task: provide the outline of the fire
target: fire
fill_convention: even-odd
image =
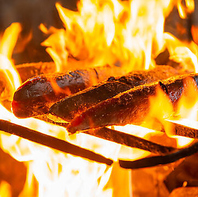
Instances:
[[[192,34],[193,38],[193,40],[194,40],[197,45],[198,43],[198,35],[197,37],[198,33],[197,35],[198,29],[198,27],[197,27],[193,25],[191,29]]]
[[[7,182],[3,181],[2,181],[0,185],[0,195],[4,197],[11,197],[12,196],[11,192],[8,192],[11,190],[10,186]]]
[[[58,2],[56,6],[65,28],[58,31],[54,29],[54,33],[42,44],[48,47],[47,50],[50,53],[57,64],[67,68],[70,64],[72,62],[73,67],[80,63],[84,67],[90,67],[108,64],[112,65],[120,63],[128,72],[135,69],[147,69],[154,64],[154,63],[150,56],[156,56],[162,49],[164,43],[163,36],[164,19],[170,11],[172,6],[169,6],[170,1],[163,2],[165,1],[133,1],[125,2],[113,0],[92,2],[91,0],[86,0],[78,2],[78,11],[72,11],[62,7]],[[42,24],[40,27],[42,31],[48,33],[52,32],[51,27],[48,32],[47,30]],[[77,61],[76,64],[73,62]]]
[[[84,192],[89,196],[96,192],[98,196],[109,195],[113,194],[111,189],[103,190],[103,188],[110,177],[111,168],[103,164],[94,163],[87,160],[62,153],[27,141],[16,136],[5,134],[0,134],[0,144],[2,149],[17,160],[25,163],[28,168],[28,171],[26,183],[20,197],[32,195],[33,196],[55,196],[59,193],[59,196],[84,196]],[[114,154],[115,159],[120,146],[107,143],[101,140],[97,140],[82,135],[69,137],[64,128],[53,125],[33,118],[29,118],[25,120],[16,118],[9,109],[6,109],[1,103],[0,107],[1,113],[0,118],[21,125],[38,130],[38,131],[52,135],[76,144],[79,146],[88,148],[109,157]],[[3,72],[5,72],[6,78],[10,83],[6,84],[6,90],[2,93],[6,95],[4,99],[11,99],[13,94],[17,87],[21,84],[20,79],[17,73],[9,55],[13,49],[15,41],[21,30],[20,25],[17,23],[11,25],[6,31],[2,39],[5,44],[9,46],[10,37],[13,37],[14,40],[10,43],[10,47],[1,47],[2,57],[3,62],[1,62]],[[10,189],[9,183],[1,182],[0,196],[9,196],[10,194],[9,187]],[[108,147],[109,151],[107,154],[104,147]],[[38,195],[35,191],[34,186],[38,188]],[[5,91],[9,90],[9,94]],[[92,181],[90,185],[90,180]]]
[[[21,81],[20,77],[17,72],[11,59],[12,53],[17,40],[18,36],[21,31],[21,27],[19,23],[14,23],[9,27],[8,27],[4,33],[3,37],[1,38],[0,47],[0,64],[1,64],[0,68],[3,73],[4,71],[4,73],[9,84],[9,92],[14,93],[14,91],[18,88],[21,83]],[[10,98],[11,100],[13,96],[13,95],[11,93]]]
[[[180,99],[177,106],[177,110],[176,114],[179,114],[180,117],[178,118],[188,118],[192,120],[197,120],[197,113],[196,113],[198,101],[198,90],[194,80],[193,79],[189,77],[184,82],[184,90]]]
[[[197,44],[196,44],[193,42],[187,43],[183,41],[183,42],[178,39],[172,35],[168,33],[165,33],[164,36],[165,42],[167,47],[170,54],[170,60],[172,60],[180,64],[183,68],[184,69],[197,72],[198,67],[197,56]]]
[[[198,94],[198,90],[197,86],[192,78],[189,77],[184,80],[184,88],[182,92],[181,96],[176,106],[173,106],[173,105],[170,99],[167,94],[163,91],[161,87],[158,86],[156,89],[156,95],[152,97],[150,97],[150,111],[146,119],[145,118],[145,122],[142,126],[146,127],[153,128],[160,130],[164,129],[166,133],[169,137],[177,139],[177,145],[179,148],[191,143],[194,140],[189,138],[179,136],[175,136],[174,129],[172,122],[176,122],[182,124],[182,125],[186,125],[186,120],[190,120],[191,124],[195,121],[197,121],[197,110]],[[163,126],[163,129],[160,127]],[[189,125],[191,128],[192,126]]]
[[[186,18],[187,16],[187,14],[192,13],[194,10],[194,1],[192,0],[186,0],[185,3],[185,7],[182,3],[182,1],[177,1],[177,7],[181,18]]]
[[[51,35],[42,44],[55,62],[57,72],[63,72],[69,69],[95,67],[108,64],[119,66],[127,72],[134,70],[148,69],[155,66],[155,59],[166,47],[170,54],[170,59],[182,64],[183,69],[197,71],[197,46],[193,41],[190,43],[184,43],[173,36],[164,32],[164,23],[166,18],[174,6],[174,1],[165,1],[161,0],[157,1],[148,0],[118,1],[114,0],[102,1],[82,0],[78,2],[78,11],[72,11],[62,7],[59,3],[55,3],[60,17],[64,25],[63,29],[56,29],[52,27],[48,30],[42,23],[39,28],[45,33]],[[59,152],[36,144],[12,135],[0,134],[0,141],[1,148],[17,160],[25,163],[28,169],[27,180],[20,197],[31,195],[40,197],[45,196],[85,196],[112,196],[113,192],[112,188],[105,188],[111,173],[112,167],[108,167],[103,164],[94,163],[84,159]],[[12,113],[10,107],[8,110],[3,104],[4,100],[11,101],[14,92],[20,86],[21,82],[20,77],[17,73],[12,60],[12,53],[22,27],[16,22],[6,29],[0,43],[0,51],[1,71],[5,74],[6,87],[1,96],[3,101],[0,106],[1,118],[39,131],[73,143],[99,153],[116,161],[120,157],[126,157],[132,159],[136,159],[148,155],[148,152],[131,149],[83,134],[69,136],[65,129],[34,118],[22,119],[17,119]],[[172,128],[170,118],[173,122],[173,107],[169,99],[162,89],[158,86],[155,96],[150,98],[151,107],[150,112],[143,125],[139,126],[129,125],[122,127],[115,127],[115,129],[128,133],[137,135],[149,140],[153,135],[161,137],[169,133],[172,138],[171,130]],[[189,79],[185,84],[185,89],[177,107],[177,118],[194,118],[198,97],[197,90],[194,83]],[[177,4],[181,18],[185,18],[187,13],[191,13],[194,9],[194,5],[193,1],[186,1],[186,7],[183,6],[182,1],[177,1]],[[9,186],[7,183],[2,182],[0,186],[0,196],[10,196]],[[197,28],[192,27],[192,34],[196,43],[197,41]],[[194,93],[189,106],[189,97],[185,98],[193,89]],[[165,134],[161,132],[156,132],[163,126],[165,129]],[[38,192],[34,191],[33,185],[36,185]],[[54,87],[58,93],[61,90]]]
[[[197,126],[195,122],[198,120],[197,114],[198,96],[198,90],[194,80],[191,79],[193,78],[187,78],[184,82],[184,89],[181,97],[177,105],[177,108],[175,116],[176,122],[184,125],[188,124],[189,120],[191,122],[190,127],[196,127]],[[190,144],[193,140],[189,138],[181,137],[177,137],[175,135],[175,138],[177,138],[178,142],[178,146],[181,147],[185,145]],[[170,132],[171,134],[171,130],[169,130]]]

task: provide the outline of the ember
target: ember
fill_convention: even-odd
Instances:
[[[0,196],[37,196],[41,197],[50,196],[127,196],[150,196],[173,196],[176,187],[181,187],[181,182],[173,188],[171,180],[188,160],[187,156],[196,157],[198,150],[198,143],[194,139],[198,138],[197,113],[198,97],[197,50],[197,25],[194,19],[197,6],[194,1],[189,0],[176,2],[172,1],[139,0],[127,1],[112,0],[104,1],[81,0],[77,4],[77,10],[73,11],[63,7],[58,2],[54,5],[57,10],[64,27],[60,29],[53,27],[48,28],[46,24],[40,24],[39,30],[48,35],[47,39],[42,41],[41,46],[45,47],[54,62],[43,62],[14,65],[13,53],[17,40],[21,40],[23,28],[19,23],[14,23],[8,27],[2,35],[0,45],[0,65],[1,70],[0,87],[0,154],[10,162],[19,167],[22,174],[17,175],[15,180],[10,180],[10,173],[5,173],[0,160]],[[133,169],[144,168],[153,174],[149,167],[163,172],[154,174],[155,178],[159,183],[150,182],[152,193],[143,189],[138,191],[136,183],[143,180],[132,180],[135,173],[144,171],[129,171]],[[31,35],[21,43],[20,51],[31,40]],[[186,173],[182,178],[183,186],[189,185],[185,181],[191,181]],[[162,184],[165,189],[159,188],[160,193],[151,187]],[[13,186],[19,179],[23,180],[17,189]],[[176,22],[169,19],[175,14]],[[6,169],[14,174],[14,170]],[[188,25],[182,23],[185,19]],[[5,154],[9,153],[10,157]]]

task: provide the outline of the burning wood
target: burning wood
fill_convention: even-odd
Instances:
[[[5,132],[19,136],[29,140],[46,146],[52,148],[59,150],[66,153],[72,154],[76,156],[78,156],[94,161],[107,164],[108,165],[110,165],[114,162],[110,159],[108,159],[100,155],[86,149],[82,148],[70,143],[60,139],[47,135],[31,129],[15,124],[5,120],[0,120],[0,130]]]
[[[24,82],[30,78],[37,76],[37,75],[53,73],[56,72],[56,66],[54,62],[36,62],[32,63],[28,63],[16,65],[16,68],[21,78],[22,82]]]
[[[193,155],[186,158],[181,162],[176,162],[180,164],[178,165],[176,164],[173,171],[172,171],[165,177],[164,182],[169,192],[171,192],[175,190],[177,188],[187,188],[185,187],[183,187],[185,182],[188,184],[186,185],[188,189],[195,187],[196,187],[196,191],[198,191],[197,189],[198,185],[198,176],[197,172],[198,158],[197,160],[198,155],[197,153]],[[198,194],[192,194],[194,193],[187,195],[189,196],[195,196]],[[177,196],[181,196],[181,194]],[[175,197],[175,195],[171,195],[173,196]]]
[[[69,95],[75,93],[88,87],[98,83],[106,79],[112,75],[119,75],[122,71],[120,73],[120,68],[116,67],[112,68],[112,67],[107,65],[107,66],[95,68],[96,69],[78,70],[73,71],[63,74],[58,73],[54,74],[50,74],[40,75],[32,78],[28,80],[15,92],[12,105],[13,111],[16,116],[22,118],[36,116],[42,114],[47,113],[49,108],[52,104]]]
[[[176,106],[177,102],[181,96],[184,88],[184,81],[188,79],[193,79],[196,84],[198,84],[198,74],[185,74],[187,75],[176,76],[162,81],[149,84],[142,85],[119,94],[114,97],[101,102],[95,106],[91,107],[74,118],[68,126],[68,130],[72,133],[74,133],[77,131],[104,126],[111,125],[141,124],[149,112],[150,106],[149,97],[156,95],[156,88],[159,87],[168,97],[172,103],[174,108]]]
[[[109,110],[107,121],[109,121],[104,125],[114,125],[122,123],[126,124],[131,122],[131,119],[124,119],[126,114],[132,119],[132,121],[138,121],[144,118],[149,109],[149,104],[148,100],[150,96],[155,95],[158,85],[169,97],[174,105],[182,94],[183,88],[183,84],[186,78],[191,77],[196,81],[197,75],[195,74],[188,74],[171,78],[159,82],[149,83],[151,82],[166,78],[170,76],[177,75],[182,72],[167,66],[160,66],[150,71],[136,71],[129,74],[129,75],[118,78],[111,78],[107,81],[95,86],[86,89],[68,97],[69,98],[64,99],[59,102],[54,104],[50,110],[52,112],[55,106],[63,110],[58,110],[57,116],[63,118],[66,116],[65,107],[65,102],[71,99],[71,103],[67,104],[66,105],[73,109],[67,112],[72,118],[79,111],[83,110],[84,107],[89,109],[81,114],[86,114],[93,108],[93,109],[97,108],[96,113],[102,113],[107,114],[103,110],[103,104],[106,103],[109,105],[105,104]],[[105,127],[93,130],[86,130],[84,133],[118,143],[126,146],[138,148],[159,154],[166,154],[176,150],[175,148],[163,146],[132,135],[126,134],[115,130],[109,129]],[[87,128],[102,127],[105,122],[98,122],[95,124],[94,120]],[[120,115],[115,118],[113,112],[118,109],[117,113],[121,114],[119,110],[121,110],[122,114],[128,110],[132,114],[127,114],[127,113],[123,116]],[[140,113],[138,112],[134,115],[130,107],[137,104],[138,111],[141,108]],[[70,132],[74,130],[73,124],[76,119],[71,121],[68,127]],[[23,88],[28,86],[31,80],[29,80],[21,87]],[[111,110],[108,105],[112,106],[113,102],[114,111]],[[93,95],[96,95],[96,99],[92,101]],[[20,97],[20,89],[16,92]],[[40,78],[36,78],[36,84],[38,79],[40,83]],[[98,105],[102,111],[98,111]],[[123,102],[127,99],[128,97],[128,102]],[[68,124],[63,124],[65,128]],[[97,97],[96,92],[100,95]],[[44,94],[40,94],[41,98]],[[143,98],[141,102],[139,98]],[[67,120],[72,120],[68,118],[65,118]],[[58,125],[63,123],[55,123]],[[75,107],[74,102],[77,102]],[[118,93],[123,92],[125,93],[118,94]],[[82,130],[87,129],[83,127]],[[81,108],[78,110],[79,105]],[[95,113],[93,117],[95,119]],[[139,85],[139,87],[134,87]],[[93,105],[93,107],[89,107]]]
[[[172,147],[168,147],[157,144],[138,137],[127,134],[114,130],[106,128],[100,128],[98,129],[85,131],[85,133],[91,135],[115,142],[132,147],[138,148],[159,154],[164,154],[161,156],[157,156],[149,157],[133,161],[129,161],[119,160],[120,166],[124,168],[130,169],[134,169],[155,166],[161,164],[166,164],[174,162],[180,159],[198,152],[198,143],[194,143],[191,145],[178,150]],[[44,134],[36,131],[4,120],[0,120],[0,129],[5,132],[19,136],[29,140],[61,151],[67,153],[82,157],[94,161],[107,164],[108,165],[112,165],[113,161],[93,152],[83,148],[77,146],[60,139]]]
[[[101,161],[100,162],[100,157],[98,160],[95,154],[90,151],[86,150],[84,150],[81,148],[62,140],[36,131],[4,120],[0,120],[0,129],[5,132],[13,134],[24,138],[37,143],[68,153],[79,156],[83,157],[99,162],[106,163]],[[164,146],[161,145],[144,139],[136,136],[131,135],[111,129],[103,127],[98,129],[85,131],[84,133],[90,135],[114,142],[131,147],[136,148],[137,148],[148,151],[153,153],[162,155],[165,154],[175,151],[176,149],[172,147]],[[65,126],[61,123],[57,125],[63,126]],[[87,153],[92,153],[90,154]]]
[[[152,97],[156,95],[158,88],[172,102],[171,106],[175,107],[184,90],[184,82],[188,77],[197,82],[197,75],[193,74],[164,80],[165,76],[150,80],[150,74],[137,77],[138,84],[133,85],[130,77],[113,78],[100,86],[93,87],[85,91],[84,89],[105,79],[112,75],[117,76],[105,70],[105,78],[99,79],[103,74],[103,67],[101,71],[92,69],[81,71],[72,71],[72,73],[48,75],[34,76],[38,74],[36,68],[33,78],[24,83],[16,92],[14,96],[13,107],[14,114],[19,117],[29,117],[36,116],[50,112],[65,120],[70,121],[68,128],[71,133],[83,130],[87,135],[91,135],[129,146],[164,155],[159,157],[159,162],[151,158],[149,165],[154,165],[168,161],[173,162],[175,158],[180,158],[178,151],[172,147],[162,146],[138,137],[102,127],[108,125],[140,124],[148,114],[151,107],[150,101]],[[78,5],[80,10],[75,12],[63,8],[60,4],[56,4],[59,14],[63,21],[65,29],[44,28],[43,33],[54,33],[43,43],[57,65],[67,67],[69,57],[73,58],[78,62],[89,67],[108,64],[113,65],[118,62],[124,67],[129,67],[127,71],[135,69],[148,69],[155,64],[154,59],[166,47],[174,63],[185,59],[184,69],[194,68],[194,63],[197,59],[195,51],[192,46],[188,48],[185,44],[172,41],[172,36],[168,37],[163,31],[165,18],[170,12],[174,4],[157,2],[124,1],[110,1],[106,4],[102,1],[92,5],[92,1],[81,1]],[[49,158],[41,158],[46,155],[43,150],[32,159],[22,158],[23,161],[31,160],[29,172],[28,178],[34,175],[39,181],[39,194],[46,196],[55,196],[63,182],[67,188],[63,188],[62,195],[75,196],[76,192],[85,196],[93,196],[93,190],[99,196],[103,196],[95,188],[103,189],[107,179],[101,176],[106,173],[110,175],[109,166],[101,165],[105,169],[96,166],[96,173],[92,173],[94,166],[90,166],[90,162],[76,157],[68,161],[69,155],[59,159],[59,153],[54,158],[54,152],[49,149]],[[120,146],[113,147],[112,153],[105,145],[103,148],[104,139],[98,147],[97,140],[90,143],[88,136],[81,134],[72,136],[74,141],[78,140],[87,145],[93,144],[88,150],[38,132],[51,133],[53,126],[43,121],[41,123],[35,118],[19,120],[9,111],[1,101],[2,116],[0,120],[0,130],[4,131],[65,152],[110,165],[114,162],[101,155],[108,153],[117,160]],[[76,184],[73,174],[78,182],[83,178],[87,178],[88,172],[83,177],[78,167],[84,166],[83,161],[88,163],[85,168],[95,176],[88,179],[96,183],[84,184],[84,180],[82,185]],[[20,80],[12,80],[16,74],[12,72],[8,79],[12,88],[11,96],[20,84]],[[2,147],[14,156],[12,149],[13,144],[6,148],[6,137],[11,138],[15,136],[3,135],[5,140]],[[69,163],[71,168],[72,181],[63,179]],[[55,127],[53,134],[57,136],[65,135],[65,128]],[[29,143],[24,145],[25,140],[16,139],[23,142],[17,146],[18,150],[22,150],[28,146],[36,152]],[[84,193],[77,189],[73,190],[74,187],[88,186],[90,193]],[[67,103],[71,110],[65,116],[64,105],[66,100],[73,104]],[[122,167],[133,166],[130,161],[126,162],[119,161]],[[47,166],[43,171],[36,171],[39,163],[45,164],[39,168]],[[197,148],[193,147],[190,152],[183,150],[183,156],[190,154]],[[98,154],[92,153],[99,147],[103,153]],[[187,59],[179,57],[188,52]],[[4,56],[7,47],[0,51]],[[89,102],[93,96],[97,96],[95,100]],[[69,98],[57,103],[61,98]],[[86,142],[79,137],[86,137]],[[77,169],[71,164],[78,164]],[[11,37],[15,34],[6,33]],[[104,98],[102,93],[108,93]],[[81,160],[80,164],[74,159]],[[11,53],[7,56],[11,59]],[[117,74],[120,75],[120,67]],[[67,126],[64,122],[61,126]],[[139,163],[140,167],[145,165]],[[80,102],[75,106],[76,101]],[[16,125],[10,122],[17,122]],[[20,122],[24,126],[19,126]]]
[[[111,129],[104,127],[103,128],[88,130],[84,132],[84,133],[95,136],[100,138],[118,143],[124,145],[135,148],[137,148],[148,151],[152,153],[163,155],[174,151],[176,150],[176,148],[165,146],[155,143],[152,142],[139,137],[121,132]]]
[[[197,142],[187,147],[182,148],[182,149],[177,151],[173,153],[168,154],[163,156],[158,156],[148,157],[141,159],[133,161],[129,161],[121,160],[119,162],[121,167],[128,169],[135,169],[147,167],[150,167],[162,164],[166,164],[174,162],[178,160],[194,154],[198,152],[198,144]]]
[[[66,113],[64,108],[67,101],[71,99],[71,103],[66,105],[72,108],[68,113],[72,118],[77,113],[85,108],[90,108],[78,116],[77,119],[88,113],[88,119],[94,117],[91,121],[87,122],[81,129],[81,123],[80,126],[80,130],[90,129],[83,132],[90,135],[118,143],[124,145],[149,151],[150,152],[165,155],[162,159],[166,158],[168,153],[177,151],[175,148],[163,146],[138,137],[104,127],[92,130],[90,128],[101,127],[101,126],[131,123],[135,123],[132,121],[140,121],[144,119],[149,109],[149,97],[156,94],[156,87],[160,87],[166,95],[168,95],[174,106],[182,94],[185,80],[190,77],[196,81],[197,81],[197,74],[189,74],[176,76],[182,72],[167,66],[160,66],[150,71],[137,71],[133,72],[128,75],[118,78],[111,78],[107,81],[74,94],[54,104],[50,110],[52,113],[55,105],[55,107],[59,106],[60,109],[56,115],[64,119]],[[66,141],[62,142],[58,139],[54,138],[54,142],[49,144],[45,142],[48,137],[51,138],[50,136],[42,135],[37,137],[40,139],[37,142],[62,151],[69,151],[64,149],[57,144],[67,143]],[[31,79],[20,88],[26,88],[30,84],[34,88],[34,80],[38,83],[42,83],[40,76],[33,79],[33,86],[31,83]],[[99,114],[106,117],[107,122],[101,121],[101,119],[97,120],[97,115],[95,118],[95,113],[89,115],[90,110]],[[38,132],[35,134],[36,131],[33,131],[33,137],[28,135],[13,133],[26,138],[35,141],[34,137],[37,136]],[[68,126],[70,133],[76,128],[73,124],[75,123],[76,119],[75,117]],[[180,135],[185,135],[177,132],[179,126],[175,124],[175,132]],[[44,83],[52,82],[46,76],[44,79]],[[54,122],[57,124],[66,127],[68,124]],[[20,89],[15,94],[21,96]],[[99,160],[92,156],[90,158],[95,161]],[[92,101],[93,95],[96,95],[96,99]],[[39,96],[43,97],[43,93],[42,90]],[[108,107],[113,106],[113,111]],[[85,157],[80,151],[80,156]],[[77,154],[70,151],[68,152],[72,154]],[[138,109],[136,112],[136,107],[134,108],[136,104]],[[108,109],[110,113],[105,114]],[[10,132],[3,128],[3,131]],[[157,165],[155,162],[150,165]],[[175,76],[169,79],[168,77],[170,76]],[[13,128],[18,127],[14,124]],[[13,103],[17,100],[15,95],[15,99]],[[77,101],[76,108],[74,104]],[[97,97],[96,92],[100,95]],[[30,129],[23,128],[27,131]],[[68,118],[65,118],[67,120],[72,120]],[[160,80],[167,78],[167,80]],[[78,110],[79,105],[81,108]],[[141,101],[140,98],[144,98]],[[135,109],[135,112],[131,109]],[[87,128],[87,123],[89,123]],[[93,105],[93,107],[89,107]]]
[[[171,123],[173,127],[172,131],[173,133],[171,134],[175,135],[187,137],[191,138],[196,139],[198,138],[198,129],[197,129],[187,126],[174,122],[171,122]]]
[[[185,125],[180,123],[168,120],[165,120],[166,123],[171,125],[171,135],[176,136],[181,136],[190,138],[195,139],[197,139],[198,137],[198,129],[194,128],[190,126]],[[164,132],[165,132],[164,128],[163,127],[161,131]]]
[[[112,78],[100,84],[86,89],[70,96],[63,99],[59,102],[55,103],[50,109],[50,112],[54,115],[56,115],[61,118],[67,121],[71,121],[74,117],[84,111],[88,108],[97,104],[100,102],[110,98],[120,93],[135,87],[141,85],[168,78],[182,73],[182,71],[173,68],[168,66],[159,66],[149,71],[143,70],[145,71],[134,71],[125,76],[118,78]]]

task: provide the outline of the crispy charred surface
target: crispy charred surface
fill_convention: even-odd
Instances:
[[[126,84],[116,81],[112,82],[102,83],[99,87],[92,87],[88,89],[90,90],[85,89],[85,90],[70,96],[53,105],[50,109],[49,112],[67,121],[71,121],[74,117],[84,110],[95,104],[99,103],[101,101],[105,100],[114,96],[119,93],[127,90],[130,89],[130,86]]]
[[[55,74],[41,75],[34,77],[28,80],[15,92],[12,104],[13,113],[18,117],[22,118],[40,115],[48,112],[49,108],[52,104],[69,95],[77,92],[100,82],[106,79],[113,74],[118,75],[116,68],[114,74],[111,66],[106,66],[101,68],[82,70],[78,70],[70,72],[63,74],[57,73]]]
[[[35,62],[33,63],[26,63],[18,65],[16,65],[16,68],[21,78],[22,82],[24,82],[29,79],[29,78],[34,77],[38,75],[50,73],[54,73],[56,70],[56,66],[54,62]]]
[[[198,74],[188,74],[185,75],[173,77],[169,79],[158,82],[153,83],[139,86],[119,94],[112,98],[101,102],[95,106],[92,107],[87,110],[74,118],[69,125],[68,129],[71,133],[75,133],[76,131],[93,128],[110,125],[125,125],[130,123],[135,124],[141,124],[144,119],[148,113],[150,108],[149,97],[155,95],[157,86],[160,86],[163,91],[167,94],[174,106],[175,106],[181,95],[184,87],[183,83],[188,77],[192,77],[198,85]]]
[[[141,85],[153,82],[158,80],[162,80],[181,73],[181,72],[171,67],[167,66],[160,66],[148,71],[134,71],[125,76],[118,78],[109,78],[109,80],[101,83],[100,84],[86,89],[75,94],[69,96],[56,103],[50,108],[50,112],[54,115],[56,115],[67,121],[71,121],[74,117],[84,111],[88,108],[92,106],[97,104],[102,101],[110,98],[120,93],[135,87]]]

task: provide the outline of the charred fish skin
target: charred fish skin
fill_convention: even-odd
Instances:
[[[157,86],[163,86],[162,90],[166,93],[172,103],[174,107],[181,96],[184,88],[184,80],[189,77],[190,77],[195,81],[198,87],[198,74],[189,74],[175,77],[171,77],[170,79],[159,81],[161,82],[156,82],[149,84],[139,86],[119,94],[114,97],[104,101],[94,106],[83,112],[78,116],[75,117],[70,123],[67,128],[69,132],[74,133],[78,131],[94,128],[105,126],[116,125],[136,124],[138,125],[142,123],[149,111],[150,105],[149,101],[149,97],[155,95]]]
[[[66,121],[70,121],[77,115],[84,111],[90,107],[95,105],[99,103],[104,100],[111,98],[120,93],[135,87],[141,85],[170,77],[181,73],[181,72],[171,67],[167,66],[159,66],[151,70],[139,71],[134,71],[124,76],[118,78],[110,77],[107,81],[103,82],[98,85],[88,88],[82,91],[69,96],[61,100],[53,105],[49,110],[50,113],[61,118]]]

